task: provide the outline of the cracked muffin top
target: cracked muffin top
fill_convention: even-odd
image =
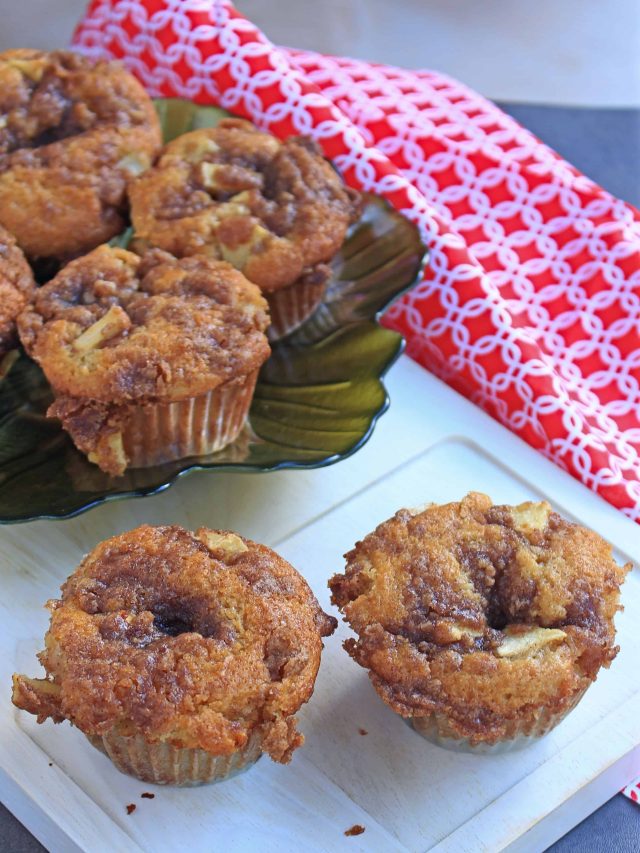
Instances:
[[[222,384],[248,375],[265,361],[270,351],[264,331],[268,324],[267,306],[258,288],[227,263],[200,257],[177,259],[156,249],[141,257],[123,249],[102,246],[69,264],[50,282],[38,290],[32,305],[19,318],[19,334],[28,354],[40,364],[57,394],[112,403],[175,401],[203,394]]]
[[[62,599],[49,602],[51,622],[40,659],[48,674],[44,680],[15,675],[13,702],[39,719],[69,720],[86,734],[103,734],[114,729],[123,736],[142,734],[149,742],[166,741],[177,747],[202,748],[214,754],[229,754],[245,745],[251,735],[259,729],[265,750],[275,761],[286,762],[303,740],[293,715],[312,694],[324,638],[333,632],[337,621],[323,613],[304,579],[292,566],[268,548],[230,532],[201,528],[193,534],[177,526],[158,527],[142,526],[99,544],[62,586]]]
[[[14,234],[25,253],[33,258],[50,257],[64,259],[89,250],[120,232],[125,224],[127,180],[150,166],[162,142],[159,123],[151,100],[137,80],[117,62],[95,62],[70,51],[45,52],[20,48],[0,53],[0,222]]]
[[[331,579],[332,601],[339,606],[358,637],[347,640],[344,646],[355,660],[368,670],[377,692],[395,710],[405,716],[425,716],[443,711],[457,735],[477,742],[501,737],[508,721],[544,707],[560,712],[595,679],[600,666],[608,666],[617,653],[613,618],[619,607],[619,589],[630,566],[619,567],[612,557],[610,546],[597,534],[561,518],[546,502],[496,507],[485,494],[472,493],[459,502],[399,512],[358,543],[346,556],[346,572]]]
[[[331,260],[341,246],[349,224],[359,213],[359,196],[345,184],[311,139],[296,136],[282,142],[241,119],[224,119],[213,129],[201,129],[182,135],[165,146],[155,166],[128,186],[137,247],[157,246],[180,256],[203,254],[229,261],[265,291],[273,291],[295,283],[302,275],[326,277],[324,262]]]
[[[23,254],[12,235],[0,226],[0,359],[18,344],[16,324],[17,317],[31,299],[35,291],[35,284],[32,271]]]

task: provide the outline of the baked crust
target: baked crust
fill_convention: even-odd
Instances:
[[[16,324],[17,317],[31,299],[35,291],[35,284],[33,274],[30,267],[12,235],[0,226],[0,359],[17,345],[18,339]]]
[[[122,231],[125,225],[127,180],[150,166],[161,144],[160,126],[152,102],[138,81],[117,62],[95,62],[70,51],[45,52],[20,48],[0,53],[0,223],[14,234],[25,253],[32,258],[54,257],[63,260],[91,249]]]
[[[27,353],[40,364],[57,397],[47,413],[60,419],[76,446],[107,473],[120,476],[130,462],[122,442],[127,424],[139,407],[177,402],[205,396],[218,388],[245,387],[271,353],[265,333],[268,323],[267,305],[258,288],[227,263],[200,257],[177,259],[160,250],[150,250],[143,258],[123,249],[102,246],[68,264],[53,280],[37,291],[33,303],[18,318],[19,335]]]
[[[243,747],[254,732],[261,731],[264,749],[275,761],[289,762],[292,751],[304,742],[293,715],[312,694],[321,654],[322,638],[335,630],[337,620],[323,613],[307,584],[294,568],[272,550],[233,533],[202,528],[193,534],[177,526],[161,527],[143,526],[100,543],[63,585],[61,600],[50,601],[51,622],[40,659],[47,672],[46,680],[14,675],[13,703],[38,717],[38,721],[67,719],[90,736],[114,731],[125,736],[140,734],[150,743],[164,741],[178,747],[201,748],[219,756]]]
[[[55,278],[37,291],[32,305],[18,319],[20,338],[28,354],[40,364],[57,395],[111,405],[132,403],[167,402],[196,396],[251,373],[265,361],[270,351],[264,332],[268,324],[266,303],[258,288],[227,263],[200,257],[177,259],[162,251],[152,250],[142,257],[123,249],[102,246],[66,265]]]
[[[417,510],[401,510],[361,541],[346,556],[346,572],[330,579],[331,596],[359,637],[345,641],[347,652],[367,670],[378,693],[396,712],[411,718],[445,713],[455,734],[474,743],[494,742],[504,736],[509,721],[535,719],[543,708],[561,713],[594,680],[601,666],[607,667],[616,654],[614,616],[619,607],[619,587],[631,565],[620,567],[613,560],[610,547],[599,535],[561,518],[547,503],[525,503],[516,507],[493,506],[489,497],[474,492],[459,502]]]
[[[138,247],[158,246],[180,257],[197,254],[226,259],[267,292],[290,286],[304,274],[327,277],[329,272],[323,264],[333,258],[343,242],[348,225],[359,214],[359,195],[346,187],[312,140],[298,136],[282,142],[242,119],[225,119],[215,128],[198,130],[182,135],[164,147],[156,165],[129,185],[132,219]]]

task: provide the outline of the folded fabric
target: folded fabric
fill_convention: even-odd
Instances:
[[[598,187],[488,101],[445,75],[430,71],[412,71],[276,47],[225,0],[93,0],[75,34],[74,45],[92,55],[121,58],[155,96],[181,96],[202,103],[214,103],[250,119],[276,135],[309,134],[317,140],[351,185],[383,196],[419,226],[431,252],[426,276],[386,314],[385,322],[407,336],[409,354],[637,522],[640,515],[640,213]]]

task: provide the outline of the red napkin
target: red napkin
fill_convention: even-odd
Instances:
[[[634,802],[640,804],[640,776],[627,786],[622,791],[626,796]]]
[[[640,213],[595,185],[487,100],[452,79],[433,71],[412,71],[276,47],[225,0],[93,0],[74,36],[75,45],[96,56],[121,58],[155,96],[177,96],[221,105],[281,137],[298,132],[314,136],[351,185],[382,195],[419,226],[431,252],[426,278],[389,311],[384,322],[406,335],[409,354],[636,521],[640,520]]]

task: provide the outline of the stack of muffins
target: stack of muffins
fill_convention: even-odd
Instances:
[[[27,353],[40,364],[57,398],[48,413],[59,419],[79,450],[104,471],[117,477],[130,467],[145,467],[188,456],[212,454],[235,440],[245,423],[260,367],[270,354],[268,342],[296,329],[321,301],[329,275],[328,263],[335,256],[359,210],[359,195],[347,188],[312,140],[298,138],[280,141],[243,120],[225,119],[216,127],[187,133],[162,148],[158,119],[151,100],[137,81],[117,63],[91,61],[71,52],[16,50],[0,54],[0,227],[0,287],[0,352],[8,369],[19,337]],[[107,245],[126,225],[130,216],[134,234],[130,252]],[[48,282],[37,291],[27,259]]]
[[[41,366],[56,395],[50,410],[89,459],[110,474],[222,448],[237,437],[246,419],[259,369],[270,353],[268,340],[296,329],[322,298],[332,260],[360,203],[308,139],[277,140],[239,119],[187,134],[161,149],[159,126],[150,99],[135,80],[115,63],[92,63],[72,53],[19,50],[0,55],[0,354],[6,371],[19,340]],[[45,677],[14,676],[13,702],[42,721],[71,721],[124,772],[157,784],[191,785],[223,779],[250,766],[264,753],[285,764],[303,741],[294,715],[313,693],[323,642],[338,622],[323,612],[304,578],[275,552],[231,531],[144,526],[99,543],[64,584],[61,599],[49,602],[51,621],[41,656]],[[616,655],[614,619],[625,574],[600,536],[563,519],[545,502],[496,507],[487,496],[475,493],[454,504],[400,510],[347,553],[347,569],[330,580],[332,599],[357,634],[345,642],[346,652],[368,672],[381,698],[419,733],[443,746],[479,752],[513,748],[534,741],[559,723]],[[130,211],[134,234],[130,251],[104,244],[123,229]],[[60,268],[48,283],[37,289],[27,258],[41,270]]]

